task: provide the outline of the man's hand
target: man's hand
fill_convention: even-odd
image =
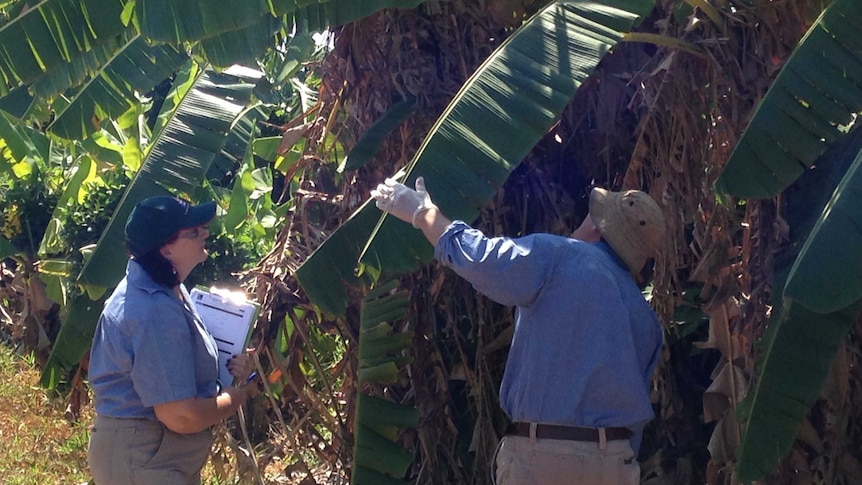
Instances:
[[[379,184],[376,189],[371,191],[371,195],[375,200],[378,208],[393,215],[399,219],[417,227],[416,222],[417,217],[423,212],[436,207],[425,188],[423,177],[418,177],[415,182],[415,190],[411,189],[404,185],[388,177],[383,184]]]

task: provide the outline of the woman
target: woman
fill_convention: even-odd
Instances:
[[[124,278],[107,301],[98,323],[91,352],[89,378],[95,394],[96,416],[88,451],[89,466],[96,484],[197,484],[212,445],[211,426],[232,415],[249,396],[251,389],[218,382],[218,351],[213,337],[207,332],[182,283],[195,266],[205,261],[208,255],[204,245],[209,233],[206,227],[216,213],[213,201],[194,206],[174,197],[159,196],[146,199],[136,205],[125,225],[126,244],[132,255]],[[229,366],[232,374],[240,380],[248,376],[253,364],[248,353],[232,357]]]

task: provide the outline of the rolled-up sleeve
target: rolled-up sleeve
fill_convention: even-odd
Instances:
[[[482,232],[472,228],[462,221],[454,221],[438,240],[435,252],[436,259],[472,284],[475,289],[493,300],[505,305],[529,306],[541,291],[553,268],[554,252],[550,252],[542,257],[536,257],[536,252],[542,252],[542,239],[532,235],[516,239],[503,237],[488,238]]]

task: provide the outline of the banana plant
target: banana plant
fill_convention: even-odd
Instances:
[[[216,66],[227,66],[261,56],[266,50],[274,47],[276,34],[281,33],[284,38],[291,32],[297,33],[323,31],[330,27],[358,20],[384,8],[414,8],[426,0],[370,0],[366,1],[344,0],[253,0],[239,4],[225,0],[196,0],[192,1],[170,0],[136,0],[134,10],[141,34],[150,41],[178,46],[184,43],[193,43],[207,61]]]
[[[26,0],[5,2],[0,11],[10,20],[0,27],[0,109],[26,121],[47,122],[54,113],[61,113],[51,130],[62,137],[80,139],[97,130],[100,122],[119,115],[127,108],[142,103],[136,93],[146,93],[178,67],[189,49],[202,61],[218,67],[244,63],[263,55],[298,28],[304,31],[322,31],[329,27],[356,20],[384,8],[414,8],[422,0],[379,0],[367,2],[336,0],[319,3],[288,0],[236,2],[216,1],[136,0],[45,0],[33,6]]]
[[[258,57],[273,45],[273,39],[277,33],[281,33],[284,38],[290,37],[285,30],[286,23],[280,18],[266,14],[259,17],[259,21],[241,29],[229,31],[219,35],[200,40],[198,44],[198,48],[206,60],[216,66],[228,66]]]
[[[862,250],[859,216],[862,212],[859,195],[862,185],[858,170],[862,160],[862,130],[855,128],[849,137],[835,144],[824,156],[828,161],[799,179],[794,194],[788,194],[786,218],[791,227],[791,244],[784,254],[777,255],[774,270],[774,312],[767,327],[767,332],[757,343],[761,353],[757,363],[757,380],[740,407],[745,427],[737,459],[739,479],[746,482],[759,479],[771,472],[791,447],[808,412],[817,399],[835,355],[862,310],[862,296],[854,274],[845,272],[841,265],[857,266]],[[833,258],[842,258],[839,264]]]
[[[183,51],[168,45],[150,46],[139,36],[133,36],[110,53],[112,57],[94,69],[89,79],[61,98],[62,102],[54,102],[57,114],[48,128],[49,132],[70,140],[83,139],[101,128],[101,120],[113,120],[141,102],[136,93],[146,93],[163,80],[168,78],[188,60],[188,55]],[[61,103],[66,105],[60,108]]]
[[[451,217],[470,221],[477,216],[479,208],[486,204],[522,159],[555,122],[581,85],[591,74],[599,62],[655,5],[651,0],[612,0],[600,2],[558,0],[551,3],[528,20],[494,51],[466,82],[435,124],[406,170],[405,183],[410,184],[421,174],[440,209]],[[296,277],[310,299],[326,313],[340,315],[346,310],[348,299],[344,284],[368,285],[367,272],[357,275],[357,264],[387,273],[407,272],[432,259],[432,249],[420,232],[393,218],[384,217],[373,205],[366,202],[313,253],[296,272]]]
[[[760,103],[715,185],[717,191],[740,197],[753,198],[768,198],[779,194],[812,166],[823,161],[820,157],[830,145],[845,136],[862,108],[862,30],[859,19],[862,14],[862,4],[854,0],[835,0],[822,14],[806,34],[785,64]]]
[[[759,343],[763,350],[757,361],[757,380],[740,408],[746,424],[737,458],[739,478],[743,481],[757,480],[772,471],[791,446],[806,415],[817,398],[834,355],[861,310],[862,284],[858,279],[862,257],[862,205],[862,175],[859,168],[862,163],[862,131],[853,123],[862,106],[862,44],[861,3],[850,0],[836,0],[824,11],[794,51],[759,105],[715,187],[717,191],[742,197],[757,198],[774,197],[795,182],[796,189],[784,197],[801,208],[786,215],[794,243],[776,266],[773,289],[777,297],[767,333]]]

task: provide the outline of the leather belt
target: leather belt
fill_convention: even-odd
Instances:
[[[579,441],[599,442],[599,431],[595,428],[587,428],[541,424],[536,424],[536,439],[543,439]],[[605,427],[606,438],[608,441],[617,440],[625,440],[630,438],[632,434],[631,429],[620,427]],[[530,423],[522,422],[516,422],[509,425],[507,430],[507,434],[525,437],[530,437]]]

